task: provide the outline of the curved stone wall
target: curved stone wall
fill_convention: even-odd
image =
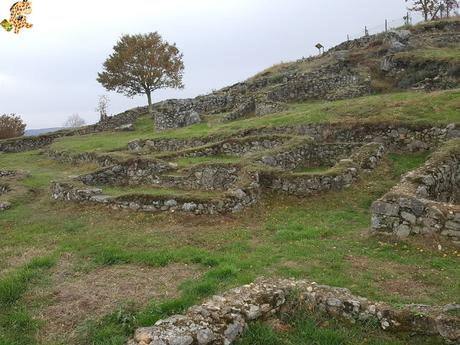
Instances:
[[[270,190],[284,193],[301,197],[309,196],[335,190],[336,191],[348,187],[354,182],[359,179],[360,173],[364,170],[374,169],[383,156],[384,150],[383,144],[371,143],[361,147],[352,154],[349,159],[339,161],[338,164],[328,171],[321,173],[299,173],[272,171],[261,172],[260,177],[260,181],[261,185]]]
[[[85,175],[79,177],[78,180],[88,185],[131,185],[154,184],[159,174],[175,170],[175,166],[170,163],[158,160],[131,159],[126,161],[118,163],[112,166],[98,170],[98,171]]]
[[[137,329],[133,338],[124,345],[231,345],[243,334],[249,322],[276,317],[280,313],[287,313],[293,310],[300,310],[308,314],[318,313],[347,322],[374,322],[387,332],[398,332],[441,337],[447,344],[457,344],[460,339],[460,318],[447,314],[451,310],[459,310],[460,306],[452,305],[441,307],[434,307],[418,305],[408,305],[397,309],[383,303],[373,302],[365,298],[353,295],[346,289],[326,286],[304,280],[299,281],[289,280],[260,280],[255,283],[237,288],[219,296],[214,296],[200,305],[192,307],[183,315],[176,315],[157,322],[154,326]]]
[[[94,163],[103,167],[111,166],[120,162],[120,159],[108,154],[103,154],[92,152],[77,153],[73,153],[65,151],[60,151],[49,149],[44,150],[44,152],[49,157],[52,159],[62,163],[72,164],[73,165],[89,163]]]
[[[281,135],[310,137],[317,143],[345,143],[378,142],[384,144],[389,151],[407,151],[411,152],[432,150],[447,140],[460,137],[460,124],[451,124],[444,126],[417,125],[400,123],[383,123],[379,124],[369,123],[352,124],[336,123],[334,124],[311,124],[283,127],[269,127],[244,130],[233,134],[231,138],[240,138],[250,136],[258,136]],[[166,139],[134,140],[127,146],[130,151],[140,152],[144,150],[152,152],[173,152],[223,141],[227,138],[212,136],[202,138],[184,139]]]
[[[238,212],[251,205],[257,202],[260,196],[259,189],[251,187],[229,191],[215,198],[210,197],[178,196],[170,195],[166,196],[143,194],[129,194],[118,197],[113,197],[109,195],[104,195],[101,189],[96,188],[78,187],[72,184],[59,182],[52,182],[50,190],[53,199],[57,201],[72,201],[82,203],[100,204],[108,206],[115,209],[123,209],[135,211],[150,212],[174,212],[178,211],[202,215],[210,215],[222,213],[227,213]]]
[[[178,151],[160,157],[164,158],[193,157],[206,157],[223,155],[226,156],[243,156],[251,153],[268,150],[281,145],[292,139],[290,136],[272,135],[268,136],[260,136],[241,138],[229,139],[206,145]]]
[[[448,143],[428,161],[425,165],[403,177],[402,181],[388,193],[372,205],[372,232],[382,234],[393,235],[402,238],[418,234],[438,234],[460,245],[460,206],[458,197],[460,176],[460,138]]]
[[[298,168],[330,167],[334,165],[340,160],[350,156],[352,151],[364,144],[360,143],[331,143],[319,144],[309,142],[292,146],[287,149],[280,148],[279,152],[275,152],[269,155],[264,155],[259,161],[259,162],[272,167],[276,167],[285,170],[294,170]]]

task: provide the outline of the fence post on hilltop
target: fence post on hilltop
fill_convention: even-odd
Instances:
[[[385,32],[388,32],[388,21],[389,20],[385,19]]]
[[[367,26],[365,26],[364,31],[365,32],[365,36],[369,36],[369,32]]]
[[[350,41],[350,37],[348,33],[347,36],[347,41]]]

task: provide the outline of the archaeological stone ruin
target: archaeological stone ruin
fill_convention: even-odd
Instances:
[[[401,238],[405,238],[412,234],[438,234],[460,244],[460,140],[456,139],[448,142],[425,163],[422,167],[404,176],[399,184],[383,197],[374,203],[372,207],[372,230],[376,233],[391,234]]]
[[[433,307],[422,305],[408,305],[397,309],[383,303],[377,303],[362,297],[352,295],[350,290],[321,285],[304,280],[299,281],[289,280],[268,280],[260,279],[255,283],[233,289],[222,295],[214,296],[200,305],[192,307],[183,315],[176,315],[157,322],[154,326],[137,329],[133,338],[124,345],[228,345],[233,343],[243,334],[249,322],[257,320],[271,320],[298,308],[307,314],[320,313],[346,322],[357,323],[374,322],[387,332],[406,332],[440,337],[448,344],[457,344],[460,339],[460,319],[448,313],[460,309],[460,305],[449,305],[438,307]]]

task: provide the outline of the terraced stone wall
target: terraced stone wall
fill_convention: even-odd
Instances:
[[[143,140],[137,139],[128,143],[128,150],[134,152],[146,151],[159,152],[172,152],[182,150],[187,148],[203,146],[209,143],[209,139],[161,139]]]
[[[383,197],[374,203],[371,210],[372,214],[372,232],[381,234],[394,235],[401,238],[419,234],[436,234],[460,244],[460,213],[459,194],[460,172],[460,140],[456,139],[450,142],[431,158],[425,165],[405,176],[399,184]]]
[[[308,143],[297,145],[286,150],[280,148],[280,152],[264,156],[258,161],[269,166],[280,168],[284,170],[294,170],[298,168],[329,167],[333,166],[341,159],[349,156],[353,150],[363,145],[360,143],[343,143],[325,144]]]
[[[454,123],[444,127],[426,126],[420,126],[404,124],[361,124],[348,126],[343,124],[325,125],[305,125],[299,127],[298,133],[309,136],[320,142],[378,142],[384,144],[387,149],[391,151],[408,151],[412,152],[432,149],[449,139],[460,137],[460,127]]]
[[[281,145],[292,139],[290,136],[280,136],[272,135],[270,136],[261,136],[231,139],[229,139],[212,144],[205,145],[205,146],[178,151],[172,154],[165,156],[166,158],[189,157],[206,157],[223,155],[226,156],[243,156],[250,153],[268,150]]]
[[[72,164],[73,165],[89,163],[94,163],[99,165],[103,167],[111,166],[118,163],[121,160],[107,154],[102,154],[93,152],[73,153],[65,151],[60,151],[49,149],[45,149],[44,152],[46,155],[52,159],[62,163]]]
[[[211,191],[226,191],[230,189],[238,189],[242,184],[254,183],[258,183],[258,173],[251,174],[243,171],[241,167],[237,165],[225,164],[205,164],[194,167],[188,170],[184,170],[178,173],[174,164],[161,161],[146,161],[138,159],[126,161],[97,171],[80,177],[77,179],[87,185],[99,186],[102,185],[125,186],[146,185],[158,186],[172,188]]]
[[[254,185],[258,185],[258,173],[250,173],[245,171],[240,166],[228,164],[202,164],[204,165],[197,166],[187,171],[183,172],[184,176],[170,175],[160,175],[155,183],[164,187],[196,190],[215,191],[224,191],[241,188],[241,186],[250,184]]]
[[[200,198],[191,196],[189,197],[183,197],[140,194],[134,194],[115,197],[103,194],[101,189],[82,187],[78,187],[72,184],[57,182],[51,183],[51,194],[53,199],[57,201],[72,201],[82,203],[100,204],[108,206],[115,209],[121,209],[146,212],[185,212],[200,215],[212,215],[222,213],[227,213],[238,212],[251,205],[257,202],[260,196],[259,188],[249,188],[233,190],[223,194],[219,198],[204,197]]]
[[[78,180],[88,185],[133,185],[152,184],[156,181],[159,174],[174,170],[174,166],[169,163],[161,161],[156,161],[137,159],[131,159],[97,171],[93,173],[85,175],[79,177]]]
[[[381,158],[383,157],[384,149],[383,145],[376,143],[370,143],[354,151],[349,159],[341,160],[331,169],[325,172],[311,173],[295,173],[283,171],[265,171],[260,173],[260,182],[262,186],[270,190],[284,193],[301,197],[309,196],[331,191],[337,191],[346,188],[359,179],[360,173],[364,170],[370,170],[375,168]]]
[[[381,124],[311,124],[292,127],[270,127],[245,130],[232,135],[233,139],[248,136],[254,136],[299,135],[313,138],[318,143],[333,142],[347,143],[370,142],[378,142],[383,144],[391,151],[406,151],[413,152],[433,149],[447,140],[460,137],[460,127],[457,123],[444,126],[433,126],[385,123]],[[128,144],[128,149],[136,152],[144,150],[155,152],[169,152],[183,150],[208,144],[225,141],[225,138],[209,136],[205,138],[187,139],[167,139],[135,140]]]
[[[7,152],[14,153],[40,149],[50,145],[57,139],[62,137],[80,135],[84,135],[104,131],[115,130],[124,125],[133,124],[144,111],[144,108],[136,108],[107,118],[94,125],[90,125],[75,129],[66,129],[43,135],[31,137],[22,137],[3,140],[0,140],[0,152]]]
[[[24,137],[4,140],[0,140],[0,152],[14,153],[40,149],[51,144],[59,135],[41,135],[43,136],[31,137]]]

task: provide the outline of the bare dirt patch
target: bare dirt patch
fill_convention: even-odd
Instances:
[[[178,287],[184,280],[196,278],[202,274],[202,270],[198,266],[181,264],[172,264],[165,267],[157,268],[133,265],[123,265],[98,268],[88,273],[72,272],[72,267],[67,260],[63,260],[62,265],[55,270],[52,279],[52,287],[45,297],[51,301],[47,307],[40,311],[38,317],[44,321],[40,336],[44,344],[63,337],[70,338],[75,334],[76,327],[87,319],[93,319],[111,312],[123,303],[132,302],[140,306],[153,300],[159,300],[171,299],[178,296]]]
[[[391,295],[397,295],[405,297],[410,297],[414,295],[414,291],[416,291],[418,296],[424,295],[429,292],[429,288],[424,284],[420,282],[415,280],[401,279],[395,279],[391,280],[387,280],[382,283],[382,287],[385,292]]]

